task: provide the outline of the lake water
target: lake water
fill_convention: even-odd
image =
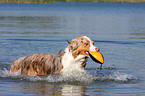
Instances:
[[[58,95],[69,96],[124,96],[145,96],[145,3],[65,3],[57,2],[59,3],[45,4],[0,4],[0,92],[1,96],[5,96],[9,95],[13,96],[30,95],[48,95],[54,96]],[[47,53],[56,54],[60,49],[64,49],[68,45],[66,40],[70,40],[78,36],[83,36],[85,35],[89,37],[95,41],[95,45],[101,49],[101,53],[104,55],[105,61],[104,65],[102,70],[99,69],[100,65],[96,63],[89,59],[86,70],[86,73],[78,72],[69,73],[67,76],[58,75],[38,76],[29,76],[13,75],[9,73],[10,66],[12,62],[20,57],[25,56],[29,56],[36,53]]]

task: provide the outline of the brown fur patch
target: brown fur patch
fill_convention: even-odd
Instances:
[[[35,54],[31,56],[22,57],[12,63],[11,67],[10,72],[13,73],[20,71],[21,71],[21,75],[28,75],[32,76],[41,75],[53,74],[60,73],[60,72],[62,68],[61,60],[62,56],[49,54],[45,53],[39,53]]]

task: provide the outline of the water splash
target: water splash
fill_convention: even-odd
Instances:
[[[43,76],[30,76],[24,77],[30,80],[31,81],[46,81],[50,83],[50,82],[55,83],[62,83],[77,84],[87,84],[92,82],[93,81],[93,77],[85,72],[86,71],[76,71],[74,72],[75,71],[64,74],[49,75],[45,76],[47,75]]]
[[[111,81],[120,81],[127,82],[131,80],[137,79],[138,78],[130,74],[120,72],[116,70],[114,71],[115,70],[101,69],[103,70],[95,69],[87,69],[86,71],[82,71],[82,70],[70,72],[66,74],[62,75],[62,74],[51,75],[39,76],[24,76],[20,75],[20,73],[19,72],[14,74],[10,74],[9,70],[8,70],[4,68],[4,70],[0,70],[0,78],[6,77],[10,79],[11,79],[15,80],[14,79],[18,80],[31,81],[35,81],[33,82],[38,81],[42,82],[44,81],[50,83],[62,83],[79,84],[86,84],[98,81],[104,82]]]
[[[91,72],[92,75],[93,73],[94,80],[105,81],[120,81],[127,82],[128,81],[137,79],[137,77],[132,75],[132,74],[123,73],[118,71],[117,69],[116,71],[112,70],[114,71],[110,70],[102,69],[104,70],[99,70]]]

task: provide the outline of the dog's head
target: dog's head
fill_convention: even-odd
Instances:
[[[82,55],[86,57],[89,57],[89,55],[88,51],[97,52],[100,50],[99,48],[94,46],[94,41],[93,41],[89,38],[86,36],[82,36],[78,37],[74,39],[73,39],[70,41],[68,41],[69,44],[68,49],[69,47],[69,52],[71,52],[74,58],[74,59],[78,57],[80,55]]]

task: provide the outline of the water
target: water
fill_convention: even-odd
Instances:
[[[145,94],[145,54],[145,10],[145,3],[62,3],[58,3],[48,4],[0,4],[0,94],[5,96],[10,95],[14,96],[27,95],[52,95],[50,96],[59,95],[67,96],[71,95],[86,96],[90,95],[105,96],[144,96]],[[105,62],[101,71],[100,65],[95,63],[90,58],[87,65],[86,72],[72,72],[64,76],[59,74],[58,75],[36,76],[21,76],[20,73],[14,74],[9,74],[10,65],[13,61],[23,56],[29,56],[36,53],[47,53],[56,54],[60,49],[64,49],[68,45],[66,40],[70,40],[78,36],[84,36],[84,35],[88,36],[95,41],[95,46],[99,47],[105,58]]]

